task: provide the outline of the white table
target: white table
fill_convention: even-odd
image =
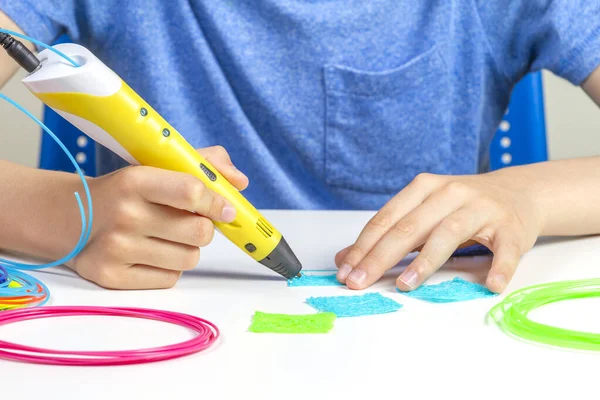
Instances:
[[[444,398],[453,392],[462,398],[526,398],[575,398],[585,393],[597,399],[600,355],[553,349],[521,342],[502,333],[494,326],[485,324],[484,315],[500,298],[449,304],[431,304],[408,298],[394,291],[394,281],[400,269],[396,268],[368,291],[377,291],[402,303],[404,307],[396,313],[374,316],[338,319],[332,332],[322,335],[284,335],[251,333],[247,331],[253,312],[310,313],[315,311],[303,302],[309,296],[351,294],[345,287],[287,287],[285,280],[248,258],[221,236],[216,234],[214,243],[207,248],[197,269],[186,274],[174,289],[159,291],[110,291],[98,287],[61,268],[33,273],[48,285],[52,294],[51,305],[81,305],[134,306],[167,309],[194,314],[215,322],[223,332],[220,342],[210,351],[171,361],[126,367],[84,368],[44,366],[0,361],[0,399],[17,399],[19,393],[46,399],[226,399],[363,399]],[[48,347],[99,349],[135,348],[169,343],[190,337],[184,329],[155,322],[124,319],[71,318],[28,322],[0,328],[0,338]],[[264,213],[282,232],[307,269],[334,269],[333,256],[338,250],[352,242],[372,212],[306,212],[272,211]],[[508,291],[540,282],[599,276],[600,272],[600,237],[543,241],[524,257]],[[541,321],[600,332],[599,301],[587,300],[547,307],[536,315]],[[452,260],[429,281],[435,283],[458,275],[469,279],[483,279],[490,263],[489,256]]]

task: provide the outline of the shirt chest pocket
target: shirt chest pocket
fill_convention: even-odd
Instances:
[[[397,193],[419,172],[448,173],[451,154],[450,119],[450,87],[448,74],[437,48],[433,48],[396,69],[379,72],[360,71],[342,66],[325,66],[326,106],[325,176],[327,185],[371,193]]]

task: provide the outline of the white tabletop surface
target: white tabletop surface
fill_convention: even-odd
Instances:
[[[173,310],[193,314],[214,321],[222,331],[221,340],[210,351],[171,361],[124,367],[59,367],[0,361],[0,399],[18,399],[20,395],[46,399],[228,399],[363,399],[444,398],[453,393],[461,398],[578,398],[584,394],[597,399],[600,354],[560,350],[525,343],[507,336],[484,320],[486,313],[500,298],[448,304],[429,304],[395,293],[394,281],[402,265],[394,269],[368,291],[377,291],[402,303],[404,307],[396,313],[354,318],[339,318],[330,333],[317,335],[286,335],[249,333],[248,328],[254,311],[285,313],[311,313],[315,311],[303,302],[311,296],[352,294],[344,287],[287,287],[285,280],[249,258],[218,234],[211,246],[205,249],[199,266],[184,275],[175,288],[161,291],[110,291],[98,287],[61,268],[33,273],[50,287],[52,295],[50,305],[89,305],[146,307]],[[45,347],[77,349],[125,349],[171,343],[190,337],[185,329],[154,322],[115,318],[91,318],[84,317],[27,322],[0,328],[0,338]],[[352,242],[372,212],[306,212],[272,211],[264,213],[282,232],[307,269],[334,269],[333,257],[338,250]],[[524,258],[507,291],[542,282],[600,276],[600,237],[542,240]],[[571,328],[600,332],[599,300],[580,300],[546,307],[534,316],[541,321]],[[490,264],[490,257],[453,259],[429,281],[435,283],[458,276],[482,282]]]

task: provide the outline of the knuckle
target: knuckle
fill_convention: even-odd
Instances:
[[[119,289],[123,285],[118,273],[114,270],[116,269],[108,265],[99,265],[95,270],[91,278],[94,282],[101,286],[105,288],[112,289]]]
[[[142,223],[142,216],[139,208],[132,204],[128,202],[121,202],[116,205],[114,216],[115,224],[119,229],[129,230],[134,228],[138,226]]]
[[[398,238],[405,238],[411,236],[415,231],[415,223],[412,221],[400,221],[393,226],[390,230],[390,234]]]
[[[224,147],[220,145],[216,145],[218,146],[214,146],[214,151],[217,156],[224,157],[228,156],[228,153]]]
[[[379,254],[375,252],[370,252],[364,259],[362,264],[365,264],[367,267],[372,268],[372,267],[379,268],[383,266],[384,262],[383,257]]]
[[[377,213],[369,220],[367,225],[372,229],[387,228],[391,223],[391,216],[389,212],[385,211],[381,211]]]
[[[182,266],[181,266],[183,270],[190,270],[194,269],[197,265],[200,259],[200,250],[197,248],[190,247],[192,248],[186,250],[182,260]]]
[[[417,258],[418,260],[415,267],[417,273],[421,274],[432,271],[434,268],[434,262],[431,257],[428,254],[420,253]]]
[[[519,225],[521,221],[520,220],[514,213],[507,211],[503,213],[503,221],[505,225]]]
[[[437,185],[440,179],[440,176],[433,174],[424,172],[417,174],[413,180],[412,180],[411,184],[420,189],[429,188]]]
[[[512,256],[518,256],[522,255],[525,251],[525,245],[522,239],[518,233],[512,230],[504,228],[503,230],[501,227],[495,235],[494,240],[494,251],[502,251],[506,254]]]
[[[138,193],[144,181],[144,174],[148,167],[136,166],[134,167],[127,167],[122,169],[117,175],[116,184],[115,182],[117,188],[122,195],[132,196]]]
[[[433,174],[427,173],[418,173],[413,180],[414,183],[419,185],[424,184],[426,184],[432,181],[433,179]]]
[[[363,259],[366,253],[359,247],[355,245],[351,248],[350,248],[343,260],[341,260],[341,263],[345,263],[350,265],[353,268],[357,266]]]
[[[192,209],[205,194],[205,187],[203,183],[195,177],[190,176],[186,176],[183,180],[181,187],[181,195],[184,202]]]
[[[489,248],[493,242],[494,235],[493,230],[489,227],[485,227],[475,235],[473,237],[474,240],[480,243]]]
[[[225,205],[225,201],[224,200],[221,196],[215,195],[213,193],[212,197],[210,211],[210,215],[219,218],[221,214],[221,212]]]
[[[180,271],[167,271],[167,275],[163,278],[159,284],[159,287],[164,289],[168,289],[172,288],[176,285],[180,278],[182,274]]]
[[[117,190],[123,195],[131,195],[137,192],[138,188],[141,183],[140,170],[141,167],[129,167],[121,170],[119,174],[117,174],[114,184]]]
[[[439,229],[448,234],[452,236],[456,236],[459,235],[462,231],[463,227],[463,223],[455,218],[449,217],[442,221],[442,222],[439,227]]]
[[[479,212],[483,212],[492,216],[494,220],[501,219],[504,211],[498,203],[498,202],[488,196],[484,195],[485,196],[479,196],[476,200],[469,203],[469,205],[475,210]]]
[[[513,236],[506,244],[505,246],[509,248],[513,254],[518,254],[520,255],[523,251],[523,246],[521,242],[518,238]]]
[[[470,191],[471,190],[469,186],[461,182],[457,181],[452,181],[446,185],[444,189],[447,195],[451,197],[462,197],[467,195]]]
[[[194,233],[195,241],[195,245],[200,247],[205,246],[211,243],[214,237],[214,225],[210,219],[204,218],[198,218],[198,219]]]
[[[122,255],[127,253],[129,249],[129,245],[128,242],[123,235],[113,231],[105,234],[100,240],[100,244],[105,254],[114,259],[115,258],[122,257]]]
[[[365,253],[365,252],[362,248],[357,245],[354,245],[348,253],[346,258],[347,262],[354,266],[364,257]]]

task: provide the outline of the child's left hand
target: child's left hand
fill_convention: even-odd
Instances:
[[[536,205],[533,192],[526,178],[511,168],[481,175],[465,176],[447,176],[424,174],[417,176],[408,186],[389,201],[368,223],[354,244],[339,252],[334,259],[338,268],[338,279],[352,289],[364,289],[379,279],[385,271],[391,268],[411,252],[420,249],[419,253],[397,280],[397,288],[405,291],[417,288],[446,262],[456,249],[477,242],[489,248],[494,254],[493,262],[485,285],[494,292],[501,292],[512,278],[521,256],[533,246],[542,229],[544,217]]]

